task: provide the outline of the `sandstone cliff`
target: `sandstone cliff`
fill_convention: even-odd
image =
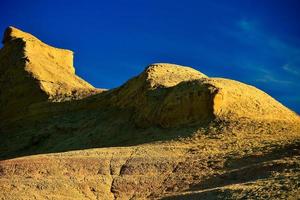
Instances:
[[[1,89],[0,102],[0,119],[17,114],[20,112],[26,112],[26,107],[34,103],[35,103],[47,100],[52,101],[64,101],[72,99],[79,99],[101,91],[100,89],[96,89],[88,83],[75,75],[75,69],[73,66],[73,52],[68,50],[60,49],[49,46],[30,34],[21,31],[13,27],[8,27],[4,33],[3,42],[4,46],[0,52],[0,85]]]
[[[299,159],[300,129],[299,116],[262,91],[252,86],[232,80],[220,78],[212,78],[192,68],[173,64],[159,63],[150,65],[140,74],[116,89],[109,90],[97,89],[75,75],[73,64],[73,53],[68,50],[58,49],[45,44],[35,37],[10,26],[4,33],[3,41],[4,45],[0,52],[0,199],[170,199],[262,199],[295,198],[299,197],[300,163]]]

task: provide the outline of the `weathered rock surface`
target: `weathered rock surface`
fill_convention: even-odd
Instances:
[[[24,111],[25,108],[31,104],[47,100],[52,101],[64,101],[72,99],[79,99],[101,91],[100,89],[96,89],[88,83],[83,80],[79,77],[75,75],[75,70],[73,66],[73,51],[55,48],[45,44],[34,36],[12,27],[8,27],[4,33],[3,42],[4,46],[0,52],[0,85],[1,89],[0,102],[0,109],[1,113],[0,118],[2,120],[7,117]]]
[[[210,78],[203,74],[191,68],[170,64],[152,64],[142,73],[138,76],[130,80],[118,89],[111,91],[114,95],[113,103],[122,108],[134,108],[134,120],[140,127],[158,125],[165,127],[170,127],[202,122],[208,122],[216,118],[226,120],[237,120],[240,118],[246,118],[260,120],[281,120],[294,121],[299,118],[295,113],[291,111],[264,92],[252,86],[247,85],[240,82],[221,78]]]
[[[33,36],[10,26],[5,32],[3,40],[4,47],[0,51],[0,199],[235,199],[295,199],[299,196],[300,164],[300,124],[299,116],[259,89],[236,81],[220,78],[211,78],[191,68],[172,64],[159,63],[150,65],[140,74],[118,88],[106,91],[95,88],[74,74],[73,52],[48,46]]]

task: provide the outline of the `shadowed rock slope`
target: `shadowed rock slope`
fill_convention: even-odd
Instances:
[[[73,53],[68,50],[58,49],[47,45],[35,37],[10,26],[4,33],[3,46],[0,53],[0,199],[7,199],[240,199],[295,199],[299,196],[300,166],[300,124],[299,116],[259,89],[240,82],[221,78],[211,78],[191,68],[172,64],[158,63],[150,65],[139,75],[131,79],[121,86],[111,90],[97,89],[75,75],[73,64]]]

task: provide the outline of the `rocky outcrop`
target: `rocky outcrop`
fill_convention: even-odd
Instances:
[[[6,118],[21,113],[26,112],[26,107],[34,103],[45,101],[51,101],[56,102],[82,98],[103,90],[96,89],[88,83],[75,75],[75,70],[73,66],[73,52],[68,50],[60,49],[49,46],[30,34],[24,32],[13,27],[8,27],[4,33],[3,42],[4,46],[0,51],[0,85],[1,89],[0,98],[0,119]]]
[[[267,94],[254,87],[232,80],[208,77],[202,73],[191,68],[173,64],[157,63],[149,66],[138,76],[130,80],[124,85],[110,92],[113,96],[104,100],[119,108],[134,108],[133,122],[142,127],[156,125],[164,127],[171,127],[194,123],[206,123],[216,118],[233,118],[237,119],[243,117],[255,119],[284,120],[294,120],[297,116]],[[2,114],[9,110],[4,116],[18,112],[28,105],[46,100],[54,102],[80,99],[103,91],[95,88],[77,76],[73,64],[73,51],[55,48],[45,44],[35,37],[10,26],[4,33],[3,46],[0,53],[1,87],[1,100]]]
[[[112,99],[113,105],[123,108],[134,108],[134,114],[133,119],[137,125],[143,127],[157,125],[164,127],[171,127],[196,123],[206,123],[211,121],[216,118],[224,120],[237,120],[241,118],[246,118],[254,120],[281,120],[294,121],[298,119],[298,116],[267,94],[260,90],[252,86],[236,81],[220,78],[210,78],[203,74],[191,68],[177,65],[160,63],[148,66],[140,75],[130,80],[118,89],[111,91],[114,94]]]
[[[4,46],[0,52],[0,199],[120,199],[292,199],[299,196],[300,164],[299,160],[300,129],[299,116],[262,91],[252,86],[232,80],[220,78],[212,78],[192,68],[173,64],[159,63],[150,65],[140,74],[118,88],[106,91],[95,88],[77,76],[73,64],[73,53],[68,50],[58,49],[45,44],[33,36],[10,26],[4,34],[3,42]]]

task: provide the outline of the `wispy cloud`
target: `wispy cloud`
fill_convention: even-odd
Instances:
[[[299,69],[297,69],[291,65],[290,64],[286,64],[282,66],[283,70],[284,70],[294,75],[299,76],[300,74],[300,73]]]
[[[245,31],[250,32],[254,30],[255,30],[255,25],[251,22],[247,20],[243,19],[241,21],[240,19],[237,23],[237,24],[241,29]]]
[[[294,82],[285,80],[277,79],[273,76],[271,75],[263,75],[263,77],[261,78],[256,79],[255,81],[257,82],[270,83],[274,83],[287,85],[294,84],[292,83]]]
[[[254,82],[267,83],[273,83],[283,85],[292,85],[293,83],[292,81],[281,79],[283,78],[278,78],[278,74],[277,76],[273,71],[269,69],[265,66],[257,66],[259,65],[252,67],[251,68],[258,73],[256,73],[256,77],[254,81]],[[248,66],[249,68],[249,65]]]
[[[252,46],[256,46],[263,49],[267,48],[271,51],[269,53],[274,55],[279,56],[278,53],[288,58],[294,57],[298,57],[299,59],[300,53],[300,48],[293,46],[282,40],[277,37],[273,34],[264,29],[262,25],[257,21],[253,20],[241,19],[236,22],[236,29],[230,32],[231,35],[242,42],[250,43]],[[249,41],[249,39],[250,38],[253,40]]]
[[[292,45],[280,39],[273,34],[265,30],[258,21],[250,20],[246,19],[242,19],[237,21],[235,25],[235,29],[229,31],[230,35],[238,40],[242,43],[250,46],[256,50],[255,54],[265,58],[260,64],[251,66],[255,69],[262,74],[256,74],[259,76],[263,75],[262,70],[272,71],[272,73],[265,75],[265,79],[271,82],[275,82],[285,84],[289,82],[287,79],[290,77],[278,76],[283,80],[279,80],[275,78],[277,72],[279,75],[283,71],[299,76],[300,74],[300,69],[295,66],[300,66],[300,48]],[[274,62],[274,60],[280,60],[281,62],[271,64],[267,62]],[[255,62],[257,61],[246,60],[245,63],[251,62]]]

